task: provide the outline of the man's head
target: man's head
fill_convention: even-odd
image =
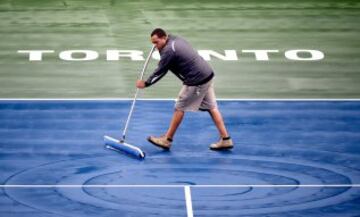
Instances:
[[[157,28],[153,30],[151,34],[151,42],[155,45],[158,50],[161,50],[166,44],[168,36],[164,30],[160,28]]]

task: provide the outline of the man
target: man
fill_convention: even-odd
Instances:
[[[160,52],[161,59],[157,68],[149,77],[146,81],[140,80],[136,81],[136,86],[141,89],[152,85],[158,81],[166,74],[168,70],[172,71],[179,79],[183,81],[183,85],[175,105],[175,110],[169,127],[165,135],[158,137],[150,136],[148,139],[151,143],[166,150],[170,149],[173,137],[184,116],[184,112],[189,111],[208,111],[212,118],[220,134],[220,140],[216,143],[210,145],[210,149],[215,150],[229,149],[233,148],[233,143],[225,127],[222,116],[217,107],[213,84],[214,72],[206,61],[193,49],[189,43],[182,38],[171,35],[167,35],[163,29],[157,28],[152,31],[151,36],[151,41]]]

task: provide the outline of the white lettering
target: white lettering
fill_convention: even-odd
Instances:
[[[290,60],[301,61],[315,61],[324,59],[326,57],[322,51],[316,50],[296,49],[298,50],[288,50],[284,52],[285,57]],[[88,61],[95,60],[99,58],[99,54],[97,51],[89,50],[66,50],[59,53],[59,59],[67,61]],[[106,50],[106,61],[118,61],[126,58],[132,61],[144,61],[144,52],[139,50]],[[225,61],[234,61],[238,60],[237,50],[224,50],[223,54],[216,51],[210,50],[198,50],[198,54],[206,61],[211,61],[213,57]],[[54,53],[54,50],[19,50],[16,52],[22,54],[24,53],[29,55],[28,60],[31,61],[42,61],[44,54],[49,53]],[[241,53],[254,53],[256,61],[269,61],[269,53],[278,53],[280,50],[242,50]],[[158,51],[156,51],[152,54],[152,58],[156,60],[160,60],[160,55]]]
[[[88,50],[69,50],[67,51],[63,51],[59,53],[59,58],[63,60],[72,61],[88,61],[97,59],[99,55],[96,51]],[[83,57],[74,58],[73,55],[73,54],[78,53],[86,55]]]
[[[280,51],[278,50],[242,50],[243,53],[254,53],[255,55],[256,60],[263,61],[268,61],[269,59],[268,53],[276,53]]]
[[[54,50],[19,50],[16,52],[21,53],[29,53],[29,61],[42,61],[42,54],[45,53],[54,53]]]
[[[226,55],[223,55],[219,53],[212,50],[199,50],[198,53],[201,56],[207,61],[209,61],[211,60],[211,56],[213,56],[221,60],[228,61],[234,61],[238,60],[238,59],[237,55],[236,50],[224,50],[225,54]]]
[[[141,61],[145,60],[143,56],[143,51],[135,50],[107,50],[107,60],[110,61],[116,61],[120,60],[120,57],[127,57],[134,61]]]
[[[322,51],[314,50],[290,50],[285,52],[285,56],[287,59],[301,61],[316,61],[320,60],[324,58],[324,53],[320,52]],[[299,58],[298,53],[306,53],[310,54],[310,57],[300,57]]]

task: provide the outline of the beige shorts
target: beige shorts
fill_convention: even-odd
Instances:
[[[202,85],[195,86],[191,86],[183,85],[182,89],[180,91],[175,105],[175,109],[182,111],[191,111],[208,110],[212,109],[217,108],[217,104],[215,94],[213,82],[213,80],[210,80],[210,81]]]

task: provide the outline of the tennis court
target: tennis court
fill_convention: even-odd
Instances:
[[[281,217],[300,216],[327,216],[360,217],[360,79],[359,75],[360,61],[359,39],[360,3],[356,1],[309,1],[262,0],[248,1],[190,1],[50,0],[0,0],[0,217],[22,217],[161,216],[255,216]],[[170,72],[154,86],[141,91],[128,130],[127,141],[141,148],[147,154],[143,161],[129,155],[104,148],[103,135],[109,135],[119,139],[130,108],[137,78],[144,61],[123,57],[116,61],[107,60],[107,50],[138,51],[145,57],[151,46],[149,39],[150,33],[155,27],[161,27],[173,34],[183,36],[198,50],[210,50],[216,52],[209,62],[215,72],[215,88],[219,106],[235,146],[229,151],[210,151],[209,145],[220,138],[208,112],[187,113],[175,137],[171,151],[163,151],[146,141],[147,136],[164,134],[174,111],[175,100],[182,83]],[[297,61],[289,59],[285,54],[288,50],[316,50],[324,54],[324,59],[313,61]],[[86,61],[68,61],[61,59],[60,53],[73,50],[94,51],[99,55],[97,59]],[[54,52],[43,53],[41,61],[29,61],[29,55],[18,50],[50,50]],[[245,50],[278,50],[268,53],[269,60],[258,60],[254,54]],[[224,60],[226,50],[236,51],[237,60]],[[145,77],[156,67],[158,60],[152,58]],[[86,54],[79,52],[72,57],[81,60]],[[299,58],[309,58],[309,54],[299,54]]]

